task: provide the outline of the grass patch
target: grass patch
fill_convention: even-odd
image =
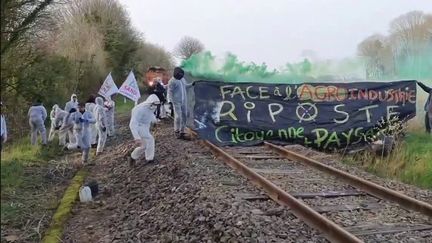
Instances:
[[[410,132],[404,140],[396,146],[396,148],[389,156],[385,157],[378,156],[369,152],[364,152],[344,159],[345,162],[353,164],[361,163],[361,165],[369,171],[383,177],[388,177],[400,180],[406,183],[415,185],[423,188],[432,189],[432,135],[419,132]]]
[[[403,152],[405,164],[405,168],[399,173],[399,177],[404,181],[408,183],[412,183],[426,188],[432,189],[432,136],[428,134],[422,133],[412,133],[407,137]]]
[[[115,102],[116,106],[115,109],[116,109],[115,113],[120,115],[122,114],[126,114],[130,113],[135,104],[134,103],[134,102],[122,96],[119,96],[115,98]]]
[[[72,172],[66,169],[68,165],[59,161],[53,161],[64,153],[58,145],[58,141],[53,141],[49,146],[34,146],[30,145],[29,138],[24,138],[12,144],[7,144],[1,155],[1,238],[3,243],[7,235],[14,235],[18,237],[20,242],[36,242],[40,241],[43,231],[49,222],[51,214],[57,205],[59,195],[70,178]]]
[[[44,237],[42,241],[44,243],[56,243],[61,241],[57,240],[62,238],[63,229],[66,222],[71,213],[73,205],[76,200],[78,196],[78,192],[80,188],[84,181],[84,179],[88,172],[84,170],[80,170],[75,176],[66,191],[55,214],[54,214],[52,223],[50,227]]]

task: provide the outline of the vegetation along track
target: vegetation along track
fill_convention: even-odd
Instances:
[[[242,198],[249,201],[272,199],[283,206],[287,206],[291,212],[310,226],[322,233],[325,238],[332,242],[425,242],[432,242],[432,205],[407,196],[369,181],[339,170],[279,146],[270,143],[257,147],[236,147],[220,148],[208,141],[201,141],[216,156],[220,158],[233,169],[248,179],[256,186],[266,193],[266,195],[260,195],[238,192]]]

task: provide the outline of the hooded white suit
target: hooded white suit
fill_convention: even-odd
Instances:
[[[71,113],[64,111],[64,115],[65,114],[62,121],[62,124],[59,130],[59,139],[60,145],[66,145],[66,137],[67,135],[68,139],[69,144],[76,144],[76,138],[73,132],[74,123],[72,118],[72,114],[74,113]],[[59,116],[58,119],[61,119]]]
[[[152,94],[143,102],[133,108],[132,111],[131,118],[129,126],[133,135],[134,139],[140,141],[140,146],[136,148],[131,154],[132,159],[136,160],[140,158],[144,153],[146,161],[150,161],[154,159],[155,147],[155,141],[153,137],[150,132],[150,128],[151,124],[157,122],[154,112],[157,106],[160,102],[156,95]]]
[[[109,96],[104,104],[106,108],[107,122],[107,132],[108,136],[113,136],[115,132],[115,118],[114,120],[115,112],[115,103]]]
[[[187,116],[187,89],[193,86],[191,84],[187,84],[185,78],[177,79],[173,77],[168,84],[168,94],[169,102],[172,102],[174,110],[174,129],[176,133],[183,134],[186,126]]]
[[[69,101],[66,103],[64,111],[68,112],[73,108],[78,109],[78,103],[77,96],[76,94],[72,94],[71,97],[70,101]],[[75,101],[74,102],[74,97],[77,100]]]
[[[98,133],[97,131],[96,124],[90,124],[91,137],[90,138],[91,145],[97,144],[97,137]],[[86,111],[91,112],[94,118],[95,115],[94,110],[96,105],[95,103],[86,103],[85,106]]]
[[[103,151],[106,142],[107,136],[107,118],[104,106],[104,102],[102,98],[101,97],[97,97],[95,101],[96,105],[94,109],[94,115],[96,122],[96,127],[98,134],[97,154]]]
[[[57,133],[58,133],[59,137],[59,144],[61,145],[65,145],[66,140],[66,136],[60,136],[63,135],[59,130],[61,127],[64,119],[68,113],[62,110],[58,105],[54,105],[52,110],[50,113],[51,126],[48,138],[48,141],[52,141]]]
[[[34,104],[29,110],[28,112],[29,122],[31,129],[31,144],[36,146],[37,142],[37,136],[39,132],[41,137],[42,141],[42,144],[46,144],[47,140],[46,135],[46,130],[44,122],[47,117],[47,113],[45,107],[41,104]]]
[[[91,146],[90,142],[91,136],[90,125],[96,122],[91,112],[86,111],[82,113],[78,111],[70,114],[70,118],[74,124],[73,128],[74,130],[74,134],[76,138],[76,143],[72,144],[70,142],[67,146],[69,150],[75,149],[79,147],[82,151],[82,160],[84,164],[88,161],[89,151]]]
[[[48,141],[51,142],[54,138],[56,131],[56,126],[54,120],[55,120],[56,112],[56,111],[59,107],[56,103],[55,106],[54,104],[50,113],[50,117],[51,125],[48,137]]]

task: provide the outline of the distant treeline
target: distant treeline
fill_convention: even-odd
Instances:
[[[401,78],[412,79],[432,79],[432,14],[418,11],[413,11],[406,14],[399,16],[390,23],[388,35],[375,34],[368,37],[358,45],[358,49],[359,55],[365,58],[366,66],[366,78],[371,79]]]
[[[110,72],[119,86],[130,70],[133,70],[139,82],[148,66],[157,65],[170,69],[174,64],[172,57],[167,51],[156,45],[146,42],[139,32],[132,27],[128,14],[118,0],[1,0],[1,98],[4,104],[1,112],[7,114],[7,120],[12,131],[26,131],[27,125],[26,115],[29,105],[35,100],[40,98],[49,110],[54,103],[58,103],[62,107],[72,93],[77,93],[80,100],[84,100],[92,93],[96,93],[107,74]]]

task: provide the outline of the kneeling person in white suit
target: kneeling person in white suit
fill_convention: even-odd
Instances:
[[[135,162],[135,161],[141,158],[143,154],[145,154],[145,158],[148,164],[154,162],[155,146],[155,141],[153,137],[150,132],[150,128],[151,124],[157,122],[154,112],[160,102],[156,95],[152,94],[143,102],[133,108],[132,111],[130,123],[129,125],[133,136],[139,147],[135,148],[131,155],[130,162],[132,166]]]
[[[72,114],[78,111],[74,108],[71,108],[67,113],[65,110],[66,115],[64,117],[62,121],[62,124],[59,130],[59,140],[60,145],[65,146],[66,144],[66,137],[68,137],[68,143],[71,144],[76,144],[76,140],[73,127],[74,127],[74,123]]]
[[[90,125],[96,123],[95,118],[94,120],[93,114],[85,109],[85,104],[80,103],[78,107],[78,111],[70,114],[71,118],[74,123],[74,134],[77,142],[73,144],[69,143],[67,147],[70,150],[80,148],[82,151],[82,162],[83,164],[88,162],[88,160],[91,144],[91,134]]]
[[[62,110],[58,105],[54,105],[52,110],[50,114],[51,122],[51,126],[49,134],[48,141],[51,142],[54,138],[57,133],[59,137],[59,145],[65,146],[66,142],[66,137],[60,130],[63,124],[64,119],[67,115],[68,113]]]

